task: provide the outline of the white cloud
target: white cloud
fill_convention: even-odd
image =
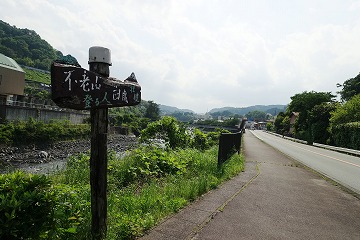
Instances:
[[[278,84],[282,84],[286,81],[291,84],[294,90],[299,91],[311,90],[322,91],[332,91],[335,93],[336,87],[336,83],[346,81],[348,76],[356,76],[359,67],[358,63],[360,59],[359,53],[360,48],[355,42],[360,36],[359,26],[343,26],[327,25],[315,28],[311,32],[291,35],[287,37],[276,51],[270,62],[271,76]],[[348,72],[340,73],[345,70]]]
[[[357,75],[359,71],[360,50],[357,42],[360,37],[360,18],[356,11],[360,6],[359,1],[340,2],[336,1],[317,1],[297,0],[290,2],[246,1],[179,1],[175,0],[143,1],[89,1],[1,0],[0,9],[7,9],[2,15],[2,20],[21,28],[33,29],[54,47],[64,53],[74,55],[83,67],[87,67],[88,47],[98,45],[110,48],[112,53],[111,75],[124,80],[133,70],[142,86],[143,98],[163,104],[192,109],[199,112],[204,112],[214,107],[229,106],[237,107],[258,104],[287,104],[290,100],[290,96],[303,91],[335,91],[335,85]]]

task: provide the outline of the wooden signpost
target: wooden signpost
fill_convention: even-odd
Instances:
[[[114,107],[130,106],[139,104],[141,100],[141,87],[137,82],[134,72],[125,80],[121,81],[114,78],[104,77],[104,73],[89,71],[79,67],[57,63],[53,63],[51,68],[52,90],[52,99],[60,107],[75,109],[80,110],[105,108]]]
[[[91,146],[90,169],[91,200],[92,218],[92,233],[93,239],[103,239],[106,237],[107,201],[107,143],[108,121],[108,107],[114,107],[131,106],[139,104],[141,100],[141,88],[137,81],[134,72],[126,79],[122,81],[109,77],[109,66],[111,65],[110,50],[102,47],[91,47],[89,50],[89,71],[76,66],[53,62],[51,69],[52,99],[59,107],[69,108],[79,110],[90,110],[91,122]]]

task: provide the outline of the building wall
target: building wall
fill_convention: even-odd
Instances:
[[[5,95],[14,95],[12,94],[20,95],[24,95],[25,79],[25,73],[10,69],[0,66],[0,94]]]

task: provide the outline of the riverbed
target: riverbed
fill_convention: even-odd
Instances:
[[[66,165],[66,161],[69,156],[81,153],[90,153],[91,143],[90,139],[79,140],[58,142],[53,144],[44,144],[36,145],[32,144],[21,146],[0,146],[0,173],[4,173],[16,170],[21,170],[32,173],[47,174],[63,169]],[[108,140],[108,150],[121,154],[138,146],[138,138],[134,136],[122,135],[109,135]]]

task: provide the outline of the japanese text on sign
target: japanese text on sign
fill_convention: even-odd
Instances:
[[[126,80],[122,81],[112,78],[106,78],[84,69],[73,66],[54,63],[51,70],[52,90],[52,98],[59,106],[76,109],[83,109],[100,108],[137,105],[141,100],[141,88],[137,81],[134,73],[131,74]]]

